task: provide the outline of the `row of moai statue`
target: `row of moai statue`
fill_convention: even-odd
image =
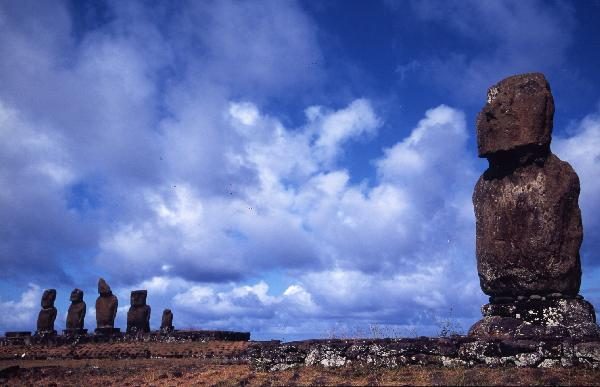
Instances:
[[[114,326],[118,305],[118,300],[105,280],[100,278],[98,284],[98,291],[99,295],[96,301],[96,317],[97,327],[94,333],[106,335],[119,333],[120,329]],[[133,290],[131,294],[131,305],[127,315],[127,333],[145,333],[150,332],[150,321],[151,307],[146,303],[147,295],[147,290]],[[66,322],[66,329],[62,331],[66,335],[80,335],[88,333],[84,328],[84,321],[86,313],[86,304],[83,300],[83,291],[75,288],[71,293],[70,299],[71,303],[69,307]],[[49,289],[44,291],[41,301],[41,310],[38,315],[36,335],[56,335],[54,325],[57,314],[57,310],[54,304],[56,297],[56,289]],[[170,333],[174,331],[173,323],[173,315],[170,309],[163,310],[160,333]]]

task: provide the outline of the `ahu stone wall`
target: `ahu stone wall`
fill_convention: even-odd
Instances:
[[[248,352],[248,359],[255,368],[264,371],[276,371],[301,366],[343,367],[341,366],[394,368],[410,365],[456,367],[490,366],[542,367],[569,367],[580,366],[600,369],[600,341],[583,341],[579,342],[568,339],[554,339],[542,340],[531,338],[504,340],[480,340],[464,336],[457,336],[448,338],[427,338],[360,340],[315,340],[285,343],[273,342],[251,343]]]

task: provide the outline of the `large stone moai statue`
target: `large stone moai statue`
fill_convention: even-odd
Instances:
[[[56,298],[56,289],[48,289],[43,292],[41,303],[41,309],[38,315],[37,324],[37,329],[36,334],[44,336],[47,335],[55,335],[54,325],[57,314],[57,309],[53,306]]]
[[[471,335],[509,335],[547,334],[577,337],[598,335],[593,306],[578,296],[581,278],[581,271],[579,251],[583,235],[581,217],[578,201],[580,189],[578,177],[570,165],[553,154],[550,149],[554,110],[554,102],[549,85],[542,73],[514,75],[489,88],[487,102],[477,117],[477,140],[479,157],[487,158],[490,166],[479,179],[475,187],[473,198],[476,220],[476,244],[477,266],[482,290],[490,297],[490,303],[483,307],[484,319],[471,328]]]
[[[118,307],[118,299],[112,292],[110,287],[104,279],[100,278],[98,284],[98,290],[99,296],[96,301],[96,313],[97,329],[94,331],[99,334],[109,334],[119,332],[121,329],[113,327]]]
[[[150,332],[150,327],[149,323],[151,311],[150,306],[146,304],[147,294],[147,290],[136,290],[131,292],[131,306],[127,315],[127,333],[136,333],[141,332],[145,333]]]
[[[174,331],[173,320],[173,314],[171,310],[169,309],[164,309],[162,316],[161,323],[160,331],[164,334],[170,333]]]
[[[88,332],[84,327],[84,321],[86,313],[86,304],[83,300],[83,291],[76,288],[71,293],[70,297],[71,305],[69,306],[66,323],[66,328],[63,332],[64,334],[69,335],[84,334]]]

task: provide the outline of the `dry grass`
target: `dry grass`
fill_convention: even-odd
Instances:
[[[11,364],[18,364],[22,367],[18,374],[4,382],[10,385],[84,385],[88,386],[103,385],[136,386],[142,385],[163,386],[207,385],[214,386],[248,385],[462,385],[600,385],[600,371],[580,368],[533,369],[527,368],[450,368],[407,366],[395,370],[345,367],[337,369],[326,369],[319,367],[304,367],[275,372],[256,372],[245,364],[217,364],[208,360],[184,359],[93,360],[27,361],[19,362],[14,360]],[[1,362],[0,368],[9,365],[9,362]]]

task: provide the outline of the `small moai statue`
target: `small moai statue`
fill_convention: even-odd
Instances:
[[[41,303],[41,309],[38,316],[37,323],[37,329],[36,334],[44,336],[47,335],[55,335],[54,324],[57,314],[57,309],[53,306],[56,298],[56,289],[48,289],[43,292]]]
[[[486,103],[477,117],[477,134],[478,156],[488,160],[489,167],[478,180],[473,195],[476,224],[476,246],[477,266],[481,288],[490,298],[490,303],[482,307],[484,318],[471,328],[470,334],[476,336],[565,336],[573,338],[598,337],[600,331],[595,322],[594,308],[578,294],[582,275],[579,251],[583,235],[581,216],[578,200],[580,189],[578,176],[570,165],[553,154],[550,147],[553,126],[554,100],[548,83],[542,73],[530,73],[508,77],[489,89]]]
[[[103,278],[100,278],[98,284],[98,290],[99,296],[96,301],[96,315],[97,327],[95,331],[98,334],[110,334],[119,332],[121,329],[113,327],[118,307],[118,299],[112,292],[110,287]]]
[[[162,315],[160,331],[164,334],[173,332],[174,331],[173,320],[173,314],[171,310],[169,309],[165,309]]]
[[[150,327],[149,323],[151,311],[150,306],[146,304],[147,294],[147,290],[136,290],[131,292],[131,305],[127,315],[127,333],[146,333],[150,332]]]
[[[86,313],[86,304],[83,300],[83,291],[76,288],[71,293],[70,298],[71,304],[69,308],[66,323],[66,329],[62,332],[66,335],[71,335],[84,334],[88,332],[84,327],[84,321]]]

